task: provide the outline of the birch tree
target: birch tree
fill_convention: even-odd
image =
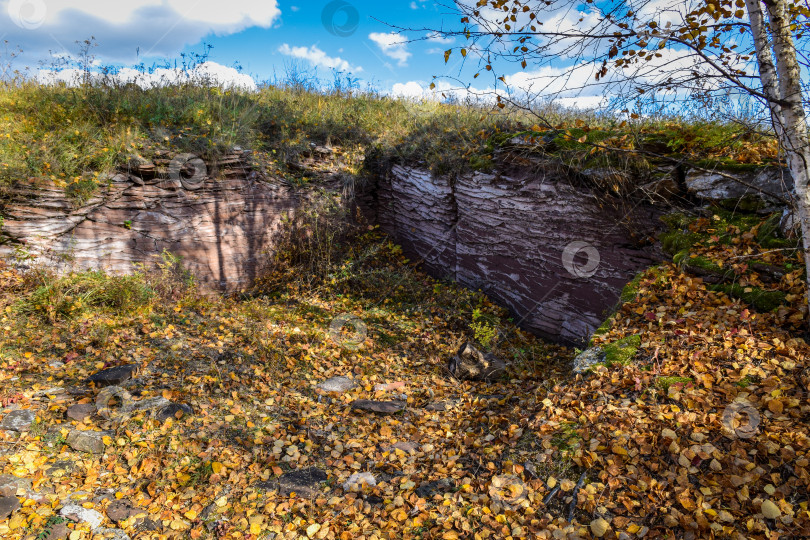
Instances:
[[[697,105],[697,99],[719,96],[734,100],[755,99],[764,106],[795,186],[794,210],[801,226],[804,259],[810,281],[810,147],[807,122],[807,70],[810,65],[807,43],[810,26],[810,4],[805,0],[687,0],[675,3],[659,0],[585,0],[579,4],[564,0],[459,0],[449,8],[459,16],[460,27],[437,31],[444,38],[461,38],[462,45],[445,51],[445,63],[455,54],[478,59],[476,78],[483,74],[493,75],[499,107],[508,99],[496,85],[521,80],[527,101],[558,96],[596,100],[611,94],[621,106],[645,100],[672,110]],[[517,66],[518,74],[504,75],[510,63]]]

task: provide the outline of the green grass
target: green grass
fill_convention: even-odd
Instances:
[[[42,283],[29,294],[18,302],[17,308],[21,313],[38,314],[51,321],[77,315],[88,309],[99,308],[108,308],[118,310],[127,310],[145,305],[151,300],[155,293],[143,280],[140,275],[128,276],[113,276],[98,272],[90,271],[72,274],[59,278],[48,276],[40,278]]]
[[[688,377],[672,376],[660,376],[656,378],[655,384],[666,392],[667,392],[671,386],[679,384],[684,385],[693,382],[693,379]]]
[[[674,118],[639,119],[628,124],[602,114],[574,112],[550,105],[532,114],[520,109],[499,109],[486,104],[467,104],[397,99],[375,92],[337,86],[325,91],[313,80],[266,85],[253,92],[221,89],[204,80],[143,90],[133,84],[102,83],[72,87],[63,85],[45,86],[29,80],[17,79],[0,83],[0,188],[33,177],[46,178],[70,191],[78,203],[92,196],[94,185],[104,181],[106,175],[136,158],[151,159],[157,152],[190,153],[212,160],[236,146],[253,150],[256,164],[272,172],[285,171],[312,143],[333,145],[344,150],[343,160],[352,172],[358,172],[363,162],[369,173],[399,163],[424,166],[439,174],[454,175],[475,170],[491,172],[502,149],[553,159],[574,170],[606,166],[645,175],[651,174],[654,163],[632,150],[643,150],[655,144],[669,148],[672,155],[696,160],[738,155],[744,148],[758,147],[764,157],[773,142],[767,135],[758,135],[737,124],[709,124]],[[533,142],[528,146],[510,143],[517,135]],[[615,152],[593,147],[594,143],[622,149]],[[538,115],[549,121],[541,126],[535,125]]]

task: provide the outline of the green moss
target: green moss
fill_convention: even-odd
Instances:
[[[605,360],[604,364],[609,367],[616,365],[626,365],[630,363],[636,354],[641,343],[641,337],[638,335],[631,335],[609,344],[602,345],[602,348],[605,353]]]
[[[731,210],[716,206],[713,210],[715,215],[721,219],[718,220],[712,219],[712,226],[716,228],[720,228],[724,229],[731,225],[737,227],[742,231],[747,231],[751,229],[761,222],[761,216],[744,212],[739,208]]]
[[[647,270],[640,272],[629,282],[625,285],[621,292],[620,297],[620,303],[624,304],[625,303],[634,300],[638,294],[640,284],[642,279]]]
[[[612,316],[606,319],[592,334],[592,338],[601,335],[605,334],[610,328],[612,324]],[[589,345],[589,347],[592,343],[592,339]]]
[[[705,271],[716,275],[724,280],[732,278],[736,273],[730,268],[723,268],[705,257],[699,256],[689,256],[688,252],[684,257],[684,252],[679,252],[673,259],[674,263],[682,267],[701,269]]]
[[[693,382],[693,379],[688,377],[670,376],[661,376],[656,378],[655,384],[666,392],[668,392],[669,387],[676,384],[684,384]]]
[[[786,300],[786,293],[779,291],[768,291],[755,287],[744,287],[738,284],[720,284],[710,286],[710,289],[718,292],[722,292],[730,296],[741,300],[749,304],[757,310],[764,312],[771,311],[784,304]]]
[[[680,230],[684,229],[693,222],[696,218],[679,212],[677,212],[660,217],[660,220],[666,225],[669,230]]]
[[[726,172],[755,172],[761,170],[764,166],[761,164],[747,164],[735,162],[730,159],[724,159],[720,160],[714,159],[706,159],[695,162],[697,166],[705,169],[716,170],[720,170]]]
[[[715,203],[720,207],[729,211],[733,211],[753,213],[763,210],[766,206],[766,202],[758,197],[747,195],[738,199],[735,198],[722,200]]]
[[[663,248],[669,254],[673,255],[684,250],[687,250],[702,239],[701,235],[697,233],[686,233],[679,230],[663,232],[659,237],[659,239]]]

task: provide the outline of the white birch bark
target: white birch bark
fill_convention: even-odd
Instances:
[[[796,212],[801,227],[804,260],[808,278],[808,300],[810,303],[810,192],[808,188],[810,181],[810,142],[808,138],[807,118],[802,103],[800,72],[786,8],[785,0],[763,0],[767,10],[773,49],[772,53],[759,0],[746,0],[764,92],[771,100],[780,103],[769,103],[772,112],[777,109],[774,126],[787,160],[789,169],[794,181],[796,196]]]

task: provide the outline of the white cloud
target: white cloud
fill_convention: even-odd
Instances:
[[[168,69],[160,68],[146,73],[130,68],[123,68],[117,74],[112,76],[108,75],[112,82],[122,84],[133,83],[143,88],[153,88],[170,84],[192,82],[204,82],[226,88],[238,88],[250,91],[256,90],[257,86],[253,78],[240,72],[233,68],[209,61],[202,64],[189,71],[178,69]],[[84,74],[81,70],[73,68],[58,70],[40,69],[36,75],[37,80],[45,84],[62,83],[72,85],[81,82]],[[96,81],[104,80],[105,76],[99,73],[92,73],[91,78]]]
[[[352,66],[345,60],[339,57],[330,57],[315,45],[308,47],[291,47],[285,43],[277,49],[278,51],[287,56],[306,60],[316,67],[320,67],[353,73],[359,73],[363,71],[361,66]]]
[[[389,33],[371,33],[368,38],[376,43],[381,50],[385,55],[398,61],[398,65],[403,66],[407,65],[407,61],[411,54],[407,49],[407,38],[401,34],[394,32]]]
[[[411,81],[404,83],[398,83],[394,84],[388,93],[393,96],[409,99],[440,101],[450,98],[462,100],[468,99],[473,101],[484,102],[490,102],[495,100],[495,94],[492,88],[483,90],[471,87],[467,88],[453,85],[446,81],[439,81],[435,82],[435,87],[431,89],[429,83],[425,83],[418,81]]]
[[[75,50],[74,42],[94,36],[99,46],[93,53],[111,60],[127,62],[134,59],[136,48],[140,48],[140,56],[174,56],[186,46],[197,43],[210,34],[227,35],[255,26],[269,28],[277,21],[281,13],[277,1],[231,0],[227,2],[200,2],[196,0],[130,0],[126,2],[111,2],[107,0],[0,0],[0,24],[6,40],[20,46],[28,54],[44,56],[48,50],[64,46]]]
[[[412,10],[416,10],[420,8],[419,7],[416,3],[415,1],[412,1],[410,5],[410,7]]]

